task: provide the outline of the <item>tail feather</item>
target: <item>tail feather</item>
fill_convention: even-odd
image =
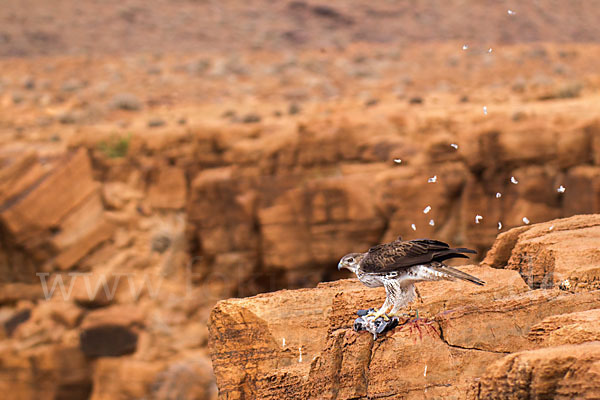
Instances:
[[[451,277],[471,282],[478,285],[483,286],[485,282],[478,278],[454,268],[440,263],[441,264],[432,267],[437,271],[445,274]]]
[[[474,250],[466,248],[455,248],[457,249],[452,249],[454,250],[461,253],[467,253],[476,254],[478,253]]]
[[[453,258],[470,258],[463,253],[477,254],[477,252],[473,250],[466,248],[452,248],[444,250],[437,252],[433,258],[434,261],[442,261]]]

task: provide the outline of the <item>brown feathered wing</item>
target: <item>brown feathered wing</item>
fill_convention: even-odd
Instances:
[[[370,248],[366,255],[360,263],[361,269],[367,273],[382,273],[403,270],[415,265],[424,265],[433,262],[441,262],[448,259],[455,258],[469,258],[464,253],[477,254],[474,250],[463,248],[450,248],[448,244],[440,241],[429,239],[414,239],[416,240],[404,241],[398,240],[394,242],[378,245]]]

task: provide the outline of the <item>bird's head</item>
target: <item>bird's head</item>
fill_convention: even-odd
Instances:
[[[338,264],[338,270],[341,270],[342,268],[346,268],[355,273],[357,272],[360,262],[365,255],[362,253],[350,253],[341,258]]]

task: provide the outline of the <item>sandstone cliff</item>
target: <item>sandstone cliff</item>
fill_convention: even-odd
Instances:
[[[479,249],[482,257],[500,232],[524,226],[503,236],[484,265],[504,268],[527,287],[584,293],[598,287],[593,267],[570,268],[580,255],[595,260],[590,243],[557,226],[556,237],[523,225],[525,216],[533,223],[600,210],[600,111],[598,103],[600,46],[592,44],[506,44],[489,53],[482,39],[463,52],[460,43],[354,44],[343,49],[319,48],[287,53],[293,31],[284,38],[286,52],[242,51],[224,54],[145,54],[0,59],[0,391],[18,399],[57,398],[89,399],[138,398],[210,398],[216,394],[207,348],[207,318],[217,300],[288,288],[308,287],[343,277],[334,267],[340,256],[401,235],[408,238],[428,236]],[[51,51],[42,22],[52,25],[46,7],[57,13],[56,3],[1,11],[33,18],[9,17],[39,49]],[[535,331],[546,344],[576,341],[579,325],[595,316],[576,313],[543,322]],[[337,11],[361,14],[362,10],[291,1],[284,14],[313,15],[326,27]],[[501,31],[524,37],[531,31],[525,19],[514,18],[515,25],[501,25]],[[344,40],[311,30],[316,37],[341,43],[363,33],[357,21]],[[140,8],[112,10],[126,19],[134,19]],[[435,324],[439,336],[451,342],[452,328]],[[2,28],[0,44],[23,37]],[[348,309],[333,326],[347,326],[352,310]],[[557,32],[556,25],[538,20],[546,32]],[[493,18],[504,21],[508,16],[502,5]],[[397,6],[373,11],[382,19]],[[97,19],[102,4],[84,11]],[[160,9],[132,0],[156,16]],[[595,20],[585,5],[573,10]],[[461,18],[488,29],[481,21],[461,14]],[[289,348],[286,352],[294,361],[300,352]],[[402,25],[418,35],[428,30]],[[68,9],[81,17],[79,5]],[[561,252],[563,240],[572,252]],[[103,24],[105,32],[121,32]],[[172,11],[186,2],[173,2]],[[83,26],[62,24],[65,29]]]
[[[210,320],[210,348],[221,399],[264,398],[326,398],[335,399],[382,398],[526,399],[557,398],[597,398],[600,394],[599,377],[600,347],[598,326],[600,293],[596,288],[598,281],[598,242],[600,238],[600,215],[585,215],[511,230],[499,236],[485,261],[481,265],[464,266],[464,270],[485,280],[487,285],[480,287],[460,282],[431,282],[418,284],[421,300],[414,305],[429,322],[419,326],[409,325],[399,327],[375,341],[370,334],[353,332],[352,325],[356,309],[380,305],[384,295],[382,290],[368,289],[353,279],[320,284],[317,288],[274,292],[250,298],[223,300],[213,309]],[[544,282],[541,290],[538,277]]]
[[[295,120],[262,122],[251,126],[233,126],[229,129],[201,126],[178,132],[168,131],[132,136],[129,155],[116,163],[97,148],[98,132],[72,140],[71,147],[88,147],[100,181],[110,183],[140,177],[146,180],[150,207],[185,205],[190,252],[203,256],[195,267],[211,280],[222,271],[233,271],[244,285],[233,285],[229,295],[245,296],[286,287],[305,287],[333,277],[329,266],[338,262],[340,254],[365,249],[379,242],[392,240],[400,233],[404,238],[433,237],[477,249],[482,256],[490,248],[497,234],[529,222],[535,223],[572,215],[600,211],[597,190],[600,177],[600,115],[593,111],[575,118],[559,107],[548,107],[543,118],[533,115],[525,120],[514,120],[508,109],[497,110],[495,116],[483,121],[479,109],[467,108],[442,118],[425,109],[399,109],[393,105],[381,105],[375,114],[346,112],[333,117],[299,117]],[[547,126],[547,118],[559,121],[554,127]],[[561,185],[567,190],[563,193],[556,191]],[[159,156],[161,147],[169,151]],[[476,223],[476,215],[484,216]],[[169,194],[173,199],[160,198]]]

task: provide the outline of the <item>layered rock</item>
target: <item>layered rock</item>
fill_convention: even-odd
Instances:
[[[569,219],[552,221],[537,225],[520,227],[499,235],[496,241],[484,260],[483,264],[498,268],[516,269],[531,288],[544,288],[559,287],[565,290],[576,291],[585,291],[596,290],[600,288],[600,254],[598,250],[598,239],[600,235],[600,217],[596,214],[577,216]]]
[[[220,398],[380,398],[527,398],[532,391],[542,397],[571,398],[575,396],[593,398],[598,386],[594,384],[598,334],[597,329],[600,292],[582,286],[575,290],[557,286],[550,289],[532,289],[519,272],[496,259],[494,265],[464,266],[460,268],[488,282],[482,287],[462,282],[426,282],[417,285],[421,297],[414,305],[425,319],[422,323],[402,325],[374,341],[370,334],[352,330],[356,309],[378,306],[383,302],[383,290],[366,288],[354,279],[321,284],[316,288],[262,294],[252,298],[223,300],[213,310],[210,320],[210,346]],[[542,249],[551,246],[552,235],[561,234],[564,254],[576,254],[577,246],[600,237],[594,229],[598,216],[580,216],[551,222],[559,231],[549,231],[545,223],[512,230],[500,236],[494,248],[501,248],[506,238],[535,233]],[[570,264],[572,276],[576,276],[587,257],[584,251],[580,260],[575,257],[561,266],[565,272]],[[513,240],[512,257],[527,253],[527,248],[515,246]],[[544,265],[537,258],[533,265]],[[509,252],[503,251],[505,263]]]
[[[187,185],[181,169],[175,167],[152,171],[143,182],[112,181],[100,183],[95,177],[103,178],[91,161],[85,148],[73,151],[57,152],[51,157],[41,151],[19,155],[0,153],[0,161],[8,168],[0,173],[0,227],[2,231],[0,242],[0,389],[17,399],[111,399],[124,395],[167,399],[172,397],[209,399],[215,396],[214,381],[206,351],[206,313],[215,300],[193,285],[185,236],[186,222],[181,212],[185,205]]]
[[[24,355],[40,346],[69,358],[84,357],[86,371],[67,384],[55,379],[47,393],[60,392],[65,384],[97,398],[110,398],[129,383],[119,373],[140,367],[132,397],[146,395],[159,386],[182,381],[182,393],[212,394],[212,377],[205,367],[205,324],[208,309],[220,298],[249,295],[283,287],[311,286],[318,281],[339,277],[334,267],[340,256],[385,240],[428,236],[485,250],[496,235],[498,220],[506,227],[521,225],[523,215],[534,222],[596,207],[597,197],[588,192],[595,187],[597,150],[598,124],[592,120],[563,122],[575,139],[566,142],[553,129],[540,129],[537,153],[523,137],[541,122],[533,117],[522,126],[505,115],[495,122],[507,130],[492,130],[473,119],[469,134],[434,133],[424,143],[422,134],[458,124],[457,120],[433,118],[424,111],[413,117],[383,106],[385,117],[371,121],[360,115],[280,123],[222,128],[196,127],[183,132],[134,135],[124,157],[111,157],[97,144],[107,137],[82,135],[71,142],[71,150],[49,157],[42,153],[2,156],[2,196],[0,253],[5,274],[12,282],[3,284],[0,293],[3,352],[0,359],[11,360],[17,349]],[[499,354],[555,343],[572,331],[539,326],[554,313],[576,313],[588,310],[589,291],[597,287],[594,242],[598,217],[587,216],[521,228],[502,234],[485,262],[488,280],[499,281],[513,280],[518,299],[500,296],[492,307],[490,298],[480,294],[476,303],[490,321],[491,331],[481,329],[469,336],[438,316],[432,326],[439,333],[423,335],[433,350],[478,363],[459,378],[454,365],[435,360],[440,366],[427,390],[443,396],[464,392],[476,371]],[[361,361],[372,350],[359,339],[345,338],[357,308],[366,307],[362,301],[353,303],[325,329],[338,339],[311,348],[300,340],[285,351],[293,366],[302,353],[304,365],[308,353],[347,358],[341,347],[353,344]],[[335,392],[380,395],[396,390],[375,377],[338,388],[325,387],[339,368],[325,363],[305,372],[274,378],[300,398],[309,392],[289,382],[312,374],[323,397]],[[116,304],[160,310],[160,319],[151,312],[135,324],[121,320],[117,312],[94,324],[88,317],[97,308],[113,309]],[[53,287],[60,275],[67,290],[73,285],[70,299],[47,309],[36,272],[47,272],[47,287]],[[436,300],[421,311],[431,318],[447,310],[458,326],[481,324],[474,314]],[[443,286],[459,305],[469,305],[468,287]],[[5,377],[31,389],[25,366],[7,371]],[[188,306],[174,305],[168,295],[189,292],[195,293]],[[508,309],[523,325],[509,327],[497,318]],[[398,388],[398,393],[413,393],[426,387],[423,382],[410,382]],[[521,330],[556,330],[547,341],[520,332]],[[522,294],[533,287],[553,289],[547,297]],[[382,372],[401,359],[372,359]],[[326,310],[334,301],[316,302],[311,296],[298,300]],[[575,305],[559,295],[573,292],[584,297]],[[46,375],[61,374],[61,363],[49,366]],[[408,343],[412,337],[404,328],[396,339]],[[160,281],[171,289],[154,299]],[[350,288],[329,289],[334,300]],[[343,374],[367,371],[362,363]],[[30,220],[24,205],[37,209]],[[456,387],[445,387],[454,378],[463,383]],[[369,305],[376,306],[382,300],[379,292]],[[260,348],[275,360],[280,353]],[[481,224],[474,223],[476,213],[485,216]],[[78,273],[89,273],[89,287]],[[560,183],[567,187],[566,193],[555,192]],[[130,282],[142,290],[131,295]],[[73,179],[83,182],[74,193]],[[55,190],[57,200],[43,194]],[[147,276],[155,287],[144,286]],[[520,184],[510,183],[510,176],[515,176]],[[334,326],[345,328],[334,335]]]
[[[0,228],[4,233],[0,239],[1,273],[0,281],[7,282],[21,281],[31,283],[39,280],[35,273],[70,269],[96,246],[111,237],[114,227],[105,217],[103,204],[100,195],[100,184],[93,179],[90,161],[86,151],[81,149],[76,152],[67,154],[50,163],[40,160],[36,153],[29,153],[12,159],[8,169],[4,170],[0,180],[5,189],[0,198]]]
[[[540,129],[538,120],[514,121],[499,115],[494,125],[506,127],[501,130],[483,127],[464,135],[432,132],[422,144],[421,131],[429,128],[417,125],[419,119],[403,116],[406,125],[399,134],[393,119],[399,117],[390,110],[385,121],[365,122],[358,116],[300,123],[296,126],[259,126],[252,137],[247,131],[240,136],[217,135],[222,166],[204,169],[190,182],[190,196],[187,204],[190,226],[190,239],[211,265],[220,270],[228,267],[230,257],[238,258],[242,274],[250,279],[253,274],[283,275],[289,279],[278,287],[304,286],[328,277],[321,266],[336,264],[340,256],[348,252],[364,250],[374,244],[395,239],[398,235],[408,238],[435,236],[440,239],[486,252],[498,234],[510,228],[593,211],[600,207],[593,192],[599,167],[589,165],[595,152],[586,144],[600,137],[597,122],[593,121],[577,126],[565,123],[568,134],[560,134],[551,128]],[[450,117],[447,124],[459,124]],[[475,215],[480,215],[484,218],[477,223]],[[278,129],[277,138],[269,132]],[[392,162],[396,158],[403,160],[400,164]],[[459,142],[458,150],[450,145]],[[566,192],[557,191],[562,184]]]

